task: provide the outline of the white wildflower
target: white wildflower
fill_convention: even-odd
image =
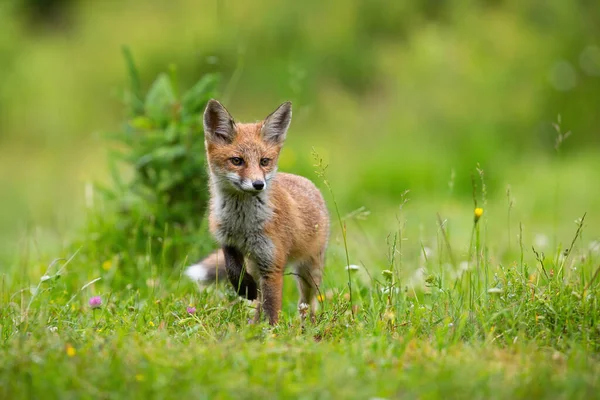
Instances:
[[[548,237],[546,235],[542,234],[536,234],[534,240],[535,247],[538,248],[542,249],[547,248],[549,241]]]

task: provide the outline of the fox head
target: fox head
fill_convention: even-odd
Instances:
[[[283,103],[272,113],[262,121],[255,123],[236,123],[225,107],[215,100],[210,100],[207,105],[203,120],[207,158],[212,182],[222,190],[242,193],[257,194],[267,189],[277,170],[277,162],[291,121],[292,111],[290,102]]]

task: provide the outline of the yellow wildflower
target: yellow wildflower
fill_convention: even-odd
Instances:
[[[149,320],[151,321],[148,321],[148,325],[152,327],[153,327],[156,325],[152,322],[154,321]]]
[[[145,379],[144,375],[140,374],[136,374],[135,379],[137,380],[135,381],[141,382],[145,380]]]
[[[66,353],[69,357],[74,357],[76,354],[76,350],[71,344],[67,344],[65,349]]]
[[[483,208],[476,207],[474,211],[474,218],[475,224],[478,221],[483,214],[484,211]]]
[[[319,302],[323,302],[324,300],[324,296],[321,294],[319,294],[317,298]]]
[[[105,271],[109,271],[112,267],[112,260],[108,259],[102,263],[102,267]]]

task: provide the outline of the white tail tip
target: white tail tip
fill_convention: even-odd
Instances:
[[[188,267],[185,271],[185,275],[193,281],[199,282],[203,282],[209,280],[209,276],[208,272],[206,268],[203,264],[199,263],[200,264],[195,264]]]

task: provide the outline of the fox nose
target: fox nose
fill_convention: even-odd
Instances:
[[[265,188],[265,183],[261,180],[257,180],[252,183],[252,187],[253,186],[255,190],[263,190],[264,186]]]

